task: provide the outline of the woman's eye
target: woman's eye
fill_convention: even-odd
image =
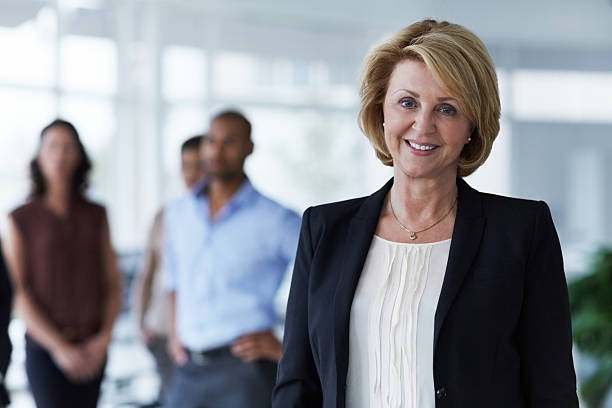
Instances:
[[[446,106],[441,106],[439,109],[440,112],[446,115],[453,115],[457,113],[457,110],[453,107],[449,105],[444,105]]]
[[[404,99],[400,101],[401,106],[405,108],[412,108],[416,106],[415,101],[411,99]]]

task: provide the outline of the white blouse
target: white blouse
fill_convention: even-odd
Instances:
[[[349,341],[349,360],[346,397],[347,408],[435,408],[435,397],[433,371],[434,318],[447,264],[451,240],[422,244],[401,243],[388,241],[375,235],[370,247],[352,304],[350,318]]]

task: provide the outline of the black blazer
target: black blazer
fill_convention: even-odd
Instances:
[[[434,376],[436,407],[471,408],[555,408],[578,407],[575,376],[572,359],[572,342],[567,290],[560,247],[549,209],[545,203],[480,193],[458,178],[458,207],[446,272],[435,316],[434,347]],[[348,364],[349,316],[354,293],[374,234],[385,197],[393,183],[391,179],[382,189],[368,197],[308,208],[304,214],[287,311],[283,349],[273,401],[273,408],[344,407]]]

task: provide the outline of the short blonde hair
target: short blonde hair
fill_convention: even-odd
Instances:
[[[484,163],[490,153],[494,141],[499,131],[500,104],[496,72],[487,49],[477,36],[462,26],[446,22],[438,22],[434,20],[424,20],[408,26],[374,48],[365,59],[360,89],[361,107],[359,114],[359,125],[374,147],[377,156],[385,165],[392,166],[393,160],[385,143],[383,125],[383,104],[391,75],[397,64],[406,59],[422,61],[429,69],[442,88],[457,100],[460,109],[474,125],[470,143],[466,145],[461,153],[458,166],[458,177],[468,176]]]

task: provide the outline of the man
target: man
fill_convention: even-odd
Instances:
[[[207,172],[205,182],[195,188],[191,193],[168,208],[165,218],[166,239],[164,256],[167,274],[166,288],[171,295],[171,328],[170,351],[176,364],[175,375],[169,400],[169,407],[243,408],[270,407],[272,389],[275,382],[277,362],[281,355],[281,344],[271,331],[275,323],[274,298],[288,265],[295,255],[300,224],[298,215],[263,196],[254,189],[244,171],[244,161],[253,151],[250,123],[240,112],[224,110],[212,119],[208,136],[200,149]]]
[[[163,207],[156,215],[150,232],[141,270],[136,284],[134,308],[138,323],[142,340],[154,357],[156,367],[160,380],[160,386],[157,401],[141,407],[151,407],[160,406],[166,395],[170,386],[173,364],[167,352],[169,323],[168,299],[163,289],[162,278],[161,258],[163,242]],[[181,170],[182,178],[187,189],[191,189],[205,175],[200,155],[200,148],[203,136],[193,136],[184,142],[181,147]]]

